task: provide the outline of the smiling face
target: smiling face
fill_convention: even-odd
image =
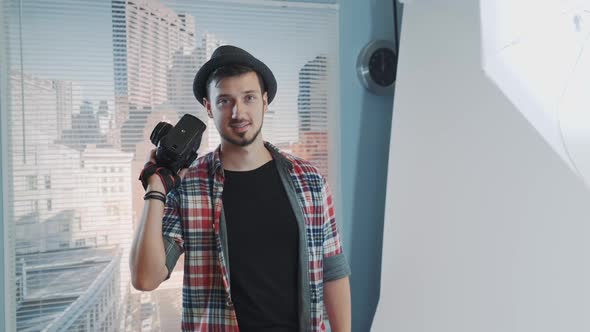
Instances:
[[[268,100],[267,93],[262,91],[259,78],[255,72],[251,71],[234,76],[226,77],[219,80],[212,80],[208,86],[208,98],[204,99],[206,107],[209,117],[213,119],[217,129],[223,141],[223,144],[229,144],[244,147],[256,142],[262,143],[262,138],[260,134],[262,127],[264,115],[268,109]]]

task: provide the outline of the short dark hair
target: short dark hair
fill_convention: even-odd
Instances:
[[[209,87],[211,82],[218,82],[225,78],[231,77],[240,76],[247,73],[252,72],[256,73],[260,86],[262,94],[267,91],[262,75],[251,68],[246,66],[240,65],[234,64],[236,65],[228,65],[220,67],[215,70],[211,74],[208,78],[206,84],[206,96],[209,97]]]

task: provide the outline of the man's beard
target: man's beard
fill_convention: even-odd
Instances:
[[[254,135],[251,139],[245,139],[246,132],[241,135],[243,135],[241,140],[235,139],[221,133],[220,134],[222,138],[232,144],[237,146],[244,147],[249,145],[253,143],[260,134],[262,128],[263,120],[261,120],[261,124],[260,126]]]

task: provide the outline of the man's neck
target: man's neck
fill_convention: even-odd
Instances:
[[[246,171],[253,170],[263,165],[272,159],[272,155],[266,148],[262,139],[260,139],[247,146],[243,147],[234,145],[226,142],[222,142],[220,158],[224,169],[231,171]]]

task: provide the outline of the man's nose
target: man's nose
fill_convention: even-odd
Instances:
[[[242,106],[239,101],[236,101],[233,106],[232,111],[232,119],[236,119],[240,117],[239,116],[241,112]]]

